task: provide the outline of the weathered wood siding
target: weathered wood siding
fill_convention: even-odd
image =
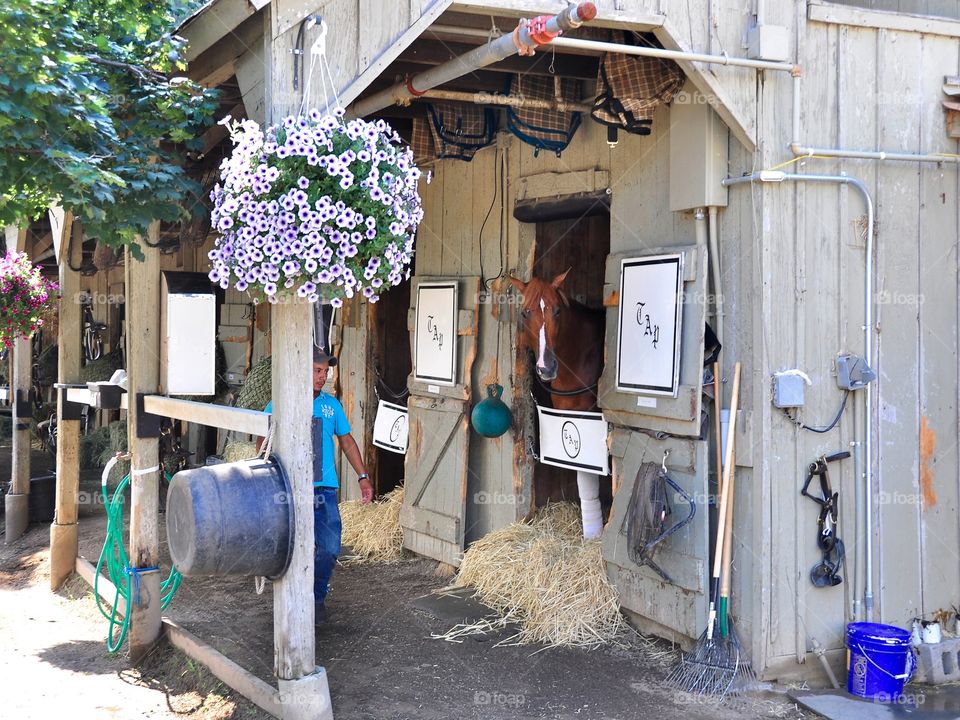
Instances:
[[[303,70],[296,88],[293,82],[293,54],[301,22],[312,15],[323,18],[327,25],[326,51],[335,91],[342,106],[346,106],[395,59],[397,55],[448,7],[451,0],[401,0],[394,2],[379,0],[316,0],[309,2],[302,0],[276,0],[271,6],[272,67],[272,100],[268,103],[274,121],[297,111],[301,105],[304,89],[308,90],[312,107],[324,107],[325,96],[319,62],[307,89],[303,78],[309,74],[311,46],[321,30],[316,26],[303,33]],[[335,104],[332,95],[328,100],[332,108]]]
[[[798,495],[806,465],[821,454],[847,449],[853,437],[855,413],[849,406],[838,429],[822,436],[799,430],[770,405],[769,377],[774,371],[798,366],[813,379],[802,418],[809,424],[824,424],[834,415],[842,397],[836,386],[834,357],[841,352],[862,352],[864,232],[864,211],[860,193],[837,185],[788,184],[731,190],[731,206],[724,214],[724,265],[728,272],[747,274],[742,255],[752,255],[748,286],[725,286],[729,322],[738,327],[737,305],[753,304],[753,328],[736,332],[725,349],[752,356],[751,382],[746,389],[758,414],[753,425],[758,464],[748,485],[752,485],[749,565],[735,580],[742,601],[748,600],[754,655],[771,675],[797,673],[811,636],[837,652],[842,648],[846,615],[853,604],[854,574],[862,571],[862,550],[855,541],[854,506],[856,483],[851,459],[830,467],[832,480],[841,493],[840,536],[847,541],[848,565],[841,587],[814,589],[807,575],[819,557],[815,543],[817,506]],[[911,618],[953,605],[960,582],[957,435],[957,294],[958,186],[956,165],[811,159],[787,169],[804,173],[853,175],[867,183],[876,204],[876,345],[879,351],[874,462],[876,618],[905,627]],[[943,76],[958,73],[958,49],[955,37],[807,21],[803,2],[789,8],[767,3],[767,21],[796,29],[803,72],[802,143],[813,146],[923,153],[957,153],[957,143],[947,138],[940,101]],[[772,166],[789,158],[791,91],[789,78],[767,78],[759,88],[759,150],[757,156],[731,153],[731,175]]]

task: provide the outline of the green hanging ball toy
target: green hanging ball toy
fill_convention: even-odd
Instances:
[[[488,397],[475,406],[471,414],[471,423],[473,427],[480,435],[490,438],[495,438],[504,434],[512,424],[512,414],[507,405],[500,399],[504,388],[498,384],[489,384],[487,388]]]

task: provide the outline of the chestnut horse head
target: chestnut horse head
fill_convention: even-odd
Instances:
[[[561,316],[565,308],[569,308],[571,302],[559,288],[570,271],[569,269],[549,281],[534,277],[527,284],[513,277],[508,277],[523,297],[521,315],[527,347],[534,350],[536,357],[536,372],[542,381],[549,382],[556,379],[559,367],[557,352],[561,323]]]
[[[526,283],[512,277],[508,278],[524,298],[521,313],[522,322],[523,344],[534,352],[536,375],[542,383],[548,383],[553,407],[557,409],[590,410],[596,406],[596,388],[603,368],[605,315],[603,310],[593,310],[568,297],[560,288],[570,272],[569,268],[549,281],[535,277]]]

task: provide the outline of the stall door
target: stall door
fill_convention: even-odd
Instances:
[[[417,350],[416,342],[417,304],[421,282],[456,282],[458,301],[454,385],[445,385],[416,379],[416,366],[408,381],[409,444],[405,464],[405,497],[400,520],[404,535],[404,547],[414,552],[455,566],[459,565],[464,546],[467,482],[470,431],[469,416],[471,405],[471,373],[476,353],[478,278],[446,278],[419,276],[413,279],[408,327],[411,333],[411,346],[416,362]]]

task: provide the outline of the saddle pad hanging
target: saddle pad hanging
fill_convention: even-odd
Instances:
[[[446,102],[428,103],[427,110],[435,145],[437,159],[450,158],[470,161],[478,150],[492,144],[495,140],[497,125],[496,113],[491,109],[469,104]]]
[[[427,163],[436,159],[436,153],[434,140],[430,127],[430,121],[425,117],[414,117],[413,122],[410,145],[413,151],[414,159],[419,165]]]
[[[643,135],[650,135],[654,111],[660,104],[668,104],[684,84],[684,74],[675,62],[658,58],[633,56],[617,53],[606,53],[601,60],[598,75],[598,94],[591,111],[591,116],[600,123],[621,128],[628,132]]]
[[[581,112],[564,112],[542,108],[518,107],[508,106],[507,111],[507,128],[522,141],[533,146],[537,156],[540,150],[549,150],[559,155],[569,144],[581,124]],[[563,101],[573,103],[578,101],[578,84],[575,80],[546,77],[537,77],[516,75],[511,79],[510,94],[525,98],[552,101],[559,95]]]

